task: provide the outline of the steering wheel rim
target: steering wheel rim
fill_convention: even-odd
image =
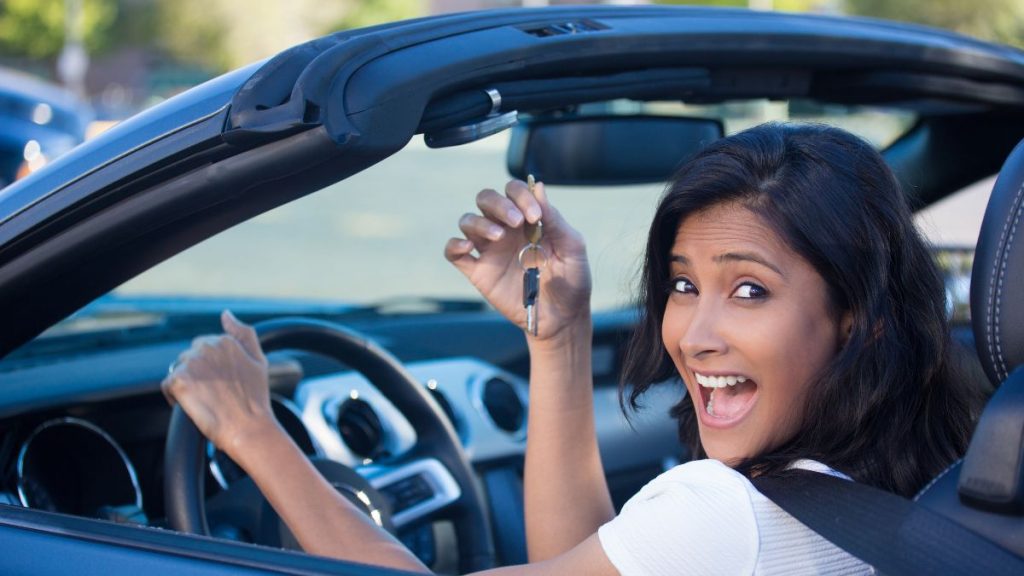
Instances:
[[[451,474],[460,489],[460,497],[444,508],[447,517],[453,521],[459,544],[459,567],[463,573],[494,567],[495,559],[490,526],[485,513],[486,507],[469,462],[455,431],[438,404],[392,354],[353,330],[325,321],[301,318],[286,318],[258,323],[254,327],[265,352],[287,348],[314,352],[337,360],[363,374],[409,421],[418,436],[415,446],[397,459],[406,461],[412,457],[429,457],[438,460]],[[206,518],[204,484],[205,439],[180,407],[175,405],[169,424],[165,452],[165,506],[169,522],[175,530],[195,534],[210,535]]]

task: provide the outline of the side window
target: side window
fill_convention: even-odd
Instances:
[[[970,326],[970,308],[969,299],[971,274],[975,246],[986,206],[995,180],[995,176],[979,181],[916,213],[915,218],[918,227],[933,247],[933,253],[944,278],[948,310],[953,326]]]

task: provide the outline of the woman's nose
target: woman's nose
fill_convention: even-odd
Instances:
[[[723,335],[723,315],[714,303],[705,300],[693,308],[692,314],[680,340],[680,348],[685,356],[696,359],[712,354],[722,354],[728,349],[727,343]]]

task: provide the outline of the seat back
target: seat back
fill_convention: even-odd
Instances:
[[[974,335],[980,361],[988,377],[998,388],[984,410],[964,459],[938,478],[918,497],[918,501],[1017,554],[1024,556],[1024,366],[1024,243],[1024,144],[1023,140],[1010,154],[999,174],[987,206],[976,248],[971,287],[971,307]]]

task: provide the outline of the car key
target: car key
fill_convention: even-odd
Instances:
[[[527,322],[526,331],[532,335],[536,336],[538,326],[537,317],[537,297],[539,293],[539,268],[535,267],[530,267],[525,270],[523,278],[523,304],[527,312]]]
[[[527,243],[521,250],[519,254],[519,262],[524,270],[523,283],[523,305],[527,313],[526,331],[530,334],[536,336],[538,332],[538,302],[540,283],[540,269],[546,261],[540,242],[542,237],[542,223],[538,220],[535,224],[525,223],[524,228]],[[530,193],[534,194],[535,179],[531,173],[527,180]]]

